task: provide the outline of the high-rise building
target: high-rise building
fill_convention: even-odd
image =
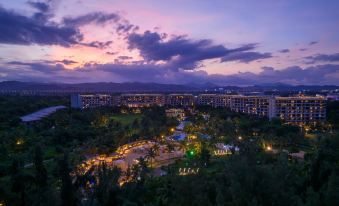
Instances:
[[[281,119],[285,122],[295,124],[318,124],[326,119],[326,103],[324,97],[311,97],[300,96],[296,97],[276,97],[276,111],[277,117]]]

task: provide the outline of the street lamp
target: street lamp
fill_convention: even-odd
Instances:
[[[240,136],[239,135],[238,140],[242,140],[242,137]]]
[[[267,146],[266,149],[268,151],[272,151],[272,147],[271,146]]]

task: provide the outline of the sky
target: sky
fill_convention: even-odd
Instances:
[[[149,82],[175,84],[205,84],[210,83],[220,85],[250,85],[279,83],[295,85],[339,85],[339,0],[333,0],[208,0],[86,0],[0,0],[0,81],[21,81],[74,83],[89,82]]]

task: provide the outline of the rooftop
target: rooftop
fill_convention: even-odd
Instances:
[[[58,110],[67,108],[65,106],[59,105],[60,106],[56,106],[45,108],[40,110],[25,116],[20,117],[23,122],[28,122],[41,120],[43,118],[48,116],[53,113],[57,111]]]

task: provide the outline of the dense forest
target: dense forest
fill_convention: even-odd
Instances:
[[[162,169],[167,173],[163,176],[152,176],[153,168],[142,159],[129,171],[130,181],[120,187],[118,180],[122,172],[117,168],[110,168],[102,164],[94,178],[90,174],[79,176],[75,179],[72,172],[76,166],[89,155],[110,153],[115,151],[118,146],[140,139],[154,139],[160,135],[166,135],[170,133],[169,129],[177,125],[177,120],[166,117],[164,108],[154,107],[142,110],[138,115],[125,108],[102,108],[81,110],[69,109],[61,110],[43,120],[32,123],[22,123],[19,117],[48,106],[61,105],[69,106],[68,98],[60,97],[0,97],[0,205],[62,205],[66,206],[87,205],[240,205],[339,205],[339,136],[338,132],[339,116],[339,102],[328,102],[328,122],[322,126],[308,132],[299,127],[286,125],[278,120],[269,121],[265,119],[234,113],[225,109],[214,109],[205,107],[197,108],[195,113],[188,116],[190,124],[185,127],[186,132],[199,135],[204,134],[210,137],[198,139],[200,148],[194,155],[189,155]],[[217,143],[233,144],[240,148],[239,152],[230,155],[218,157],[212,155],[213,146]],[[200,172],[194,175],[179,176],[177,170],[183,167],[200,167]],[[304,158],[293,158],[290,153],[305,152]],[[131,114],[120,119],[122,110]],[[267,144],[275,150],[267,150]],[[209,118],[203,118],[207,113]],[[94,179],[98,180],[88,185]]]

